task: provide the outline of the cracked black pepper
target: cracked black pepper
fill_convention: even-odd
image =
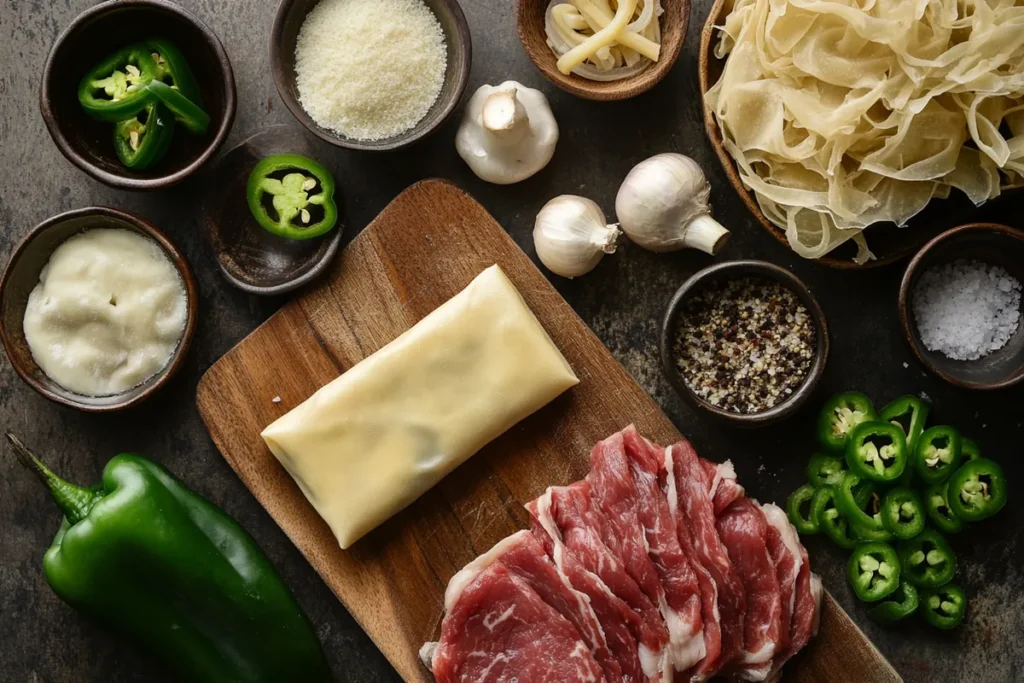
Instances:
[[[748,277],[712,283],[700,289],[686,302],[680,315],[674,348],[678,368],[687,386],[699,397],[713,406],[741,414],[751,414],[768,410],[783,401],[797,389],[808,375],[815,355],[816,331],[806,308],[792,291],[777,282],[761,278]]]

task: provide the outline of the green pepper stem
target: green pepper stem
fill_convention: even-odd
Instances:
[[[55,503],[64,514],[70,524],[74,525],[86,517],[93,506],[104,496],[89,489],[72,484],[59,477],[38,458],[11,432],[7,431],[5,435],[10,443],[20,463],[35,474],[49,489]]]

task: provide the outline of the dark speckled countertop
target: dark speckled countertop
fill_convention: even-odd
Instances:
[[[857,387],[881,402],[905,393],[926,393],[935,403],[933,418],[957,425],[1004,465],[1013,481],[1024,482],[1022,391],[977,395],[953,389],[922,373],[901,340],[895,304],[902,264],[868,272],[838,272],[801,260],[766,234],[745,211],[724,177],[703,134],[696,74],[698,36],[711,0],[696,1],[684,54],[668,78],[651,92],[626,102],[602,104],[578,100],[550,86],[522,53],[515,31],[513,0],[462,0],[475,38],[471,88],[512,78],[547,92],[563,130],[559,150],[548,169],[512,188],[487,185],[473,176],[454,152],[454,120],[426,142],[402,153],[375,155],[346,152],[321,144],[321,160],[334,169],[347,201],[348,240],[402,190],[419,179],[435,176],[451,179],[474,194],[529,254],[533,217],[546,200],[563,192],[590,196],[611,213],[618,184],[633,164],[657,152],[680,151],[702,162],[713,184],[716,215],[735,235],[723,258],[762,258],[794,270],[817,294],[832,324],[834,345],[821,393]],[[5,263],[15,243],[37,223],[58,212],[96,204],[122,207],[148,217],[182,247],[195,268],[202,294],[200,326],[185,371],[153,401],[125,415],[91,416],[52,405],[21,383],[5,359],[0,362],[0,428],[13,429],[71,479],[92,483],[108,458],[121,450],[139,451],[161,462],[238,519],[266,550],[312,619],[340,681],[398,681],[391,667],[219,456],[198,416],[193,395],[201,373],[285,301],[244,295],[222,279],[201,238],[198,197],[207,180],[201,175],[167,192],[133,195],[100,185],[66,162],[49,139],[38,111],[39,80],[47,52],[57,33],[93,0],[5,0],[0,11],[0,262]],[[781,500],[800,483],[812,443],[811,415],[806,412],[781,425],[752,433],[725,428],[684,405],[662,377],[657,358],[657,337],[664,306],[684,277],[711,261],[700,254],[654,255],[628,245],[577,282],[556,279],[555,285],[642,386],[651,393],[706,458],[733,460],[748,491],[762,500]],[[156,667],[121,646],[58,600],[42,579],[41,559],[58,525],[58,514],[39,487],[4,450],[0,459],[0,680],[14,683],[121,683],[165,680]],[[892,632],[875,627],[851,595],[842,574],[846,556],[814,539],[807,546],[826,585],[909,682],[1024,682],[1024,505],[1016,489],[1005,512],[954,543],[961,558],[960,576],[970,595],[969,623],[952,634],[939,634],[916,624]],[[267,47],[275,0],[179,0],[214,29],[231,55],[239,91],[239,107],[230,145],[272,123],[297,125],[280,102],[269,73]],[[979,211],[979,216],[1024,227],[1019,199]]]

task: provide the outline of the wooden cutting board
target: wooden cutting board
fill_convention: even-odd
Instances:
[[[633,422],[644,435],[663,443],[675,442],[680,433],[481,205],[451,184],[431,179],[409,188],[354,240],[321,283],[291,302],[213,365],[198,384],[198,407],[213,439],[227,461],[406,680],[427,683],[433,679],[416,655],[423,642],[438,638],[444,589],[450,577],[478,554],[530,522],[523,505],[550,486],[568,484],[585,476],[592,444]],[[259,436],[262,429],[360,360],[376,351],[465,287],[481,270],[497,262],[517,287],[581,379],[582,383],[489,445],[408,508],[344,551]],[[836,603],[826,595],[820,635],[787,670],[787,680],[805,683],[888,683],[902,680]]]

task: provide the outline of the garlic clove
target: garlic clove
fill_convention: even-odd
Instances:
[[[621,232],[616,225],[608,225],[605,215],[598,205],[589,199],[572,195],[563,195],[550,200],[538,214],[533,232],[534,242],[538,257],[547,268],[556,274],[569,278],[581,276],[593,270],[605,255],[615,251]]]

